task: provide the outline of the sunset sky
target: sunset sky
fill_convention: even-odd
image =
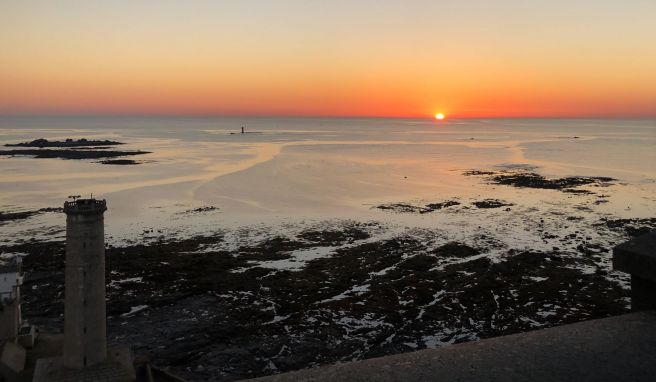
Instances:
[[[547,1],[329,0],[143,1],[4,1],[0,2],[0,114],[305,115],[426,117],[441,111],[450,117],[588,116],[625,117],[656,117],[656,0],[591,1]]]

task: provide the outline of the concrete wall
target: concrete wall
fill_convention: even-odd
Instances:
[[[107,357],[106,326],[104,230],[103,208],[81,211],[66,209],[67,217],[67,227],[65,289],[64,365],[68,368],[81,368],[105,361]]]
[[[19,300],[13,300],[10,302],[5,301],[5,303],[0,306],[0,340],[7,339],[12,339],[17,337],[20,324],[20,307]]]
[[[14,291],[15,287],[19,284],[20,275],[17,270],[16,272],[6,272],[0,273],[0,297],[9,297],[13,296]]]
[[[10,341],[4,343],[3,347],[0,350],[0,363],[8,367],[12,370],[17,373],[21,372],[24,369],[26,357],[26,353],[25,349],[18,345]]]
[[[22,277],[18,272],[0,273],[0,340],[16,338],[21,324],[20,303],[21,299],[20,292],[20,285],[22,282]]]

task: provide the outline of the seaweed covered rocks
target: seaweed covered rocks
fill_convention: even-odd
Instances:
[[[61,147],[65,148],[70,147],[80,147],[103,146],[110,146],[121,145],[125,143],[115,141],[105,140],[90,140],[83,138],[76,140],[69,138],[64,141],[50,141],[43,138],[32,140],[32,141],[13,144],[4,144],[8,147],[36,147],[40,148],[49,147]]]
[[[131,159],[114,159],[122,157],[148,154],[152,152],[137,150],[124,151],[116,150],[108,150],[107,148],[125,143],[107,140],[89,140],[84,138],[76,140],[70,139],[63,141],[51,141],[42,138],[31,141],[14,144],[4,144],[8,147],[17,147],[17,148],[6,150],[0,150],[0,156],[25,156],[42,159],[47,158],[72,159],[76,160],[87,159],[104,159],[98,163],[110,165],[134,165],[142,163]]]
[[[586,177],[580,176],[574,177],[552,178],[547,178],[534,172],[510,170],[492,171],[471,170],[464,172],[465,176],[484,176],[490,183],[501,185],[505,185],[522,188],[531,188],[559,190],[564,192],[586,194],[592,191],[576,189],[578,187],[588,185],[593,185],[603,187],[611,184],[617,180],[609,177]]]
[[[484,236],[475,243],[446,240],[437,233],[402,232],[389,236],[376,236],[379,225],[349,222],[331,223],[287,235],[271,234],[235,245],[224,232],[173,240],[162,238],[153,242],[107,248],[108,334],[111,342],[130,341],[136,354],[147,354],[160,366],[166,366],[189,380],[235,380],[347,360],[359,359],[443,345],[626,312],[628,291],[602,271],[609,252],[596,243],[587,243],[579,250],[520,250],[487,245]],[[25,316],[32,322],[51,329],[62,326],[64,246],[61,241],[25,243],[0,250],[25,253]],[[278,266],[299,257],[304,261],[292,267]],[[610,229],[605,221],[599,228]],[[320,256],[307,256],[315,250]]]

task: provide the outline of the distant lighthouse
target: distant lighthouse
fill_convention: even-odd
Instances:
[[[78,369],[104,362],[107,358],[106,322],[105,281],[104,213],[107,209],[105,200],[91,199],[79,199],[64,202],[64,211],[66,215],[66,254],[65,277],[65,303],[63,365],[68,368]]]

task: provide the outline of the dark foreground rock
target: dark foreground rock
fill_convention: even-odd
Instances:
[[[131,343],[135,354],[151,356],[155,363],[191,380],[233,380],[332,363],[398,353],[619,314],[627,311],[628,291],[609,277],[605,265],[609,249],[584,239],[561,238],[580,241],[581,247],[574,251],[540,251],[505,249],[492,255],[491,249],[454,241],[434,242],[403,233],[389,239],[371,240],[371,225],[352,223],[308,230],[289,236],[274,236],[236,247],[220,245],[226,240],[223,233],[172,241],[162,238],[154,243],[107,248],[108,335],[112,343]],[[24,315],[32,322],[48,328],[62,328],[64,242],[26,242],[0,251],[28,253],[23,263],[26,271]],[[266,267],[269,261],[286,261],[297,251],[330,247],[331,254],[308,261],[305,266],[294,270]],[[601,221],[598,229],[621,232],[631,223]]]
[[[656,218],[645,218],[623,219],[611,219],[605,218],[596,225],[606,227],[612,230],[626,233],[629,237],[637,237],[648,233],[656,228]]]
[[[485,209],[497,208],[504,207],[513,206],[514,204],[512,203],[496,199],[486,199],[484,200],[476,201],[472,203],[476,208]]]
[[[2,222],[18,220],[26,219],[37,214],[39,212],[37,211],[21,211],[19,212],[0,212],[0,222]]]
[[[514,186],[512,187],[529,188],[552,189],[570,193],[588,194],[593,192],[587,190],[579,190],[575,188],[586,185],[607,186],[616,181],[616,179],[608,177],[569,177],[548,179],[543,176],[533,172],[507,170],[499,171],[490,171],[473,170],[464,172],[464,175],[471,176],[485,176],[487,180],[494,184]]]
[[[180,212],[179,214],[190,214],[203,213],[210,212],[219,211],[219,208],[214,206],[204,206],[196,208]]]
[[[69,138],[64,141],[50,141],[46,139],[42,138],[28,142],[24,142],[15,144],[5,144],[5,146],[10,147],[37,147],[41,148],[48,147],[78,147],[101,146],[112,146],[124,144],[124,143],[115,141],[105,140],[88,140],[84,138],[75,140]]]
[[[73,159],[93,159],[112,158],[116,157],[148,154],[151,152],[145,151],[119,151],[101,150],[97,151],[93,150],[56,149],[55,149],[16,149],[12,150],[0,150],[0,156],[31,156],[35,158],[50,158]]]
[[[44,208],[37,210],[22,211],[12,212],[4,212],[0,211],[0,223],[19,220],[26,219],[41,213],[51,212],[55,212],[59,213],[64,211],[62,208],[47,207],[49,208]]]
[[[460,202],[453,200],[449,200],[449,201],[430,203],[423,206],[419,206],[406,203],[396,203],[384,204],[374,207],[381,210],[386,210],[395,212],[400,213],[416,213],[423,214],[432,212],[440,210],[449,207],[456,206],[460,205]]]
[[[141,164],[141,162],[129,159],[109,159],[111,160],[106,160],[100,161],[101,164],[110,165],[136,165]]]

